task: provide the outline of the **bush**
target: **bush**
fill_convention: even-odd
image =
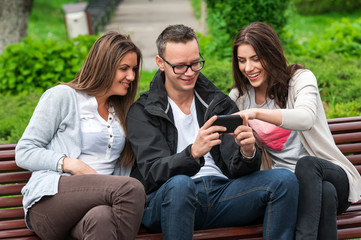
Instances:
[[[261,21],[269,24],[280,34],[287,22],[286,14],[286,10],[288,7],[289,0],[256,0],[258,1],[240,0],[237,1],[231,0],[216,1],[212,0],[206,0],[207,6],[207,17],[208,29],[212,39],[211,43],[207,48],[207,52],[213,54],[221,59],[226,58],[231,59],[231,46],[240,29],[254,21]]]
[[[80,36],[77,38],[60,43],[54,40],[48,40],[42,41],[34,40],[30,37],[25,38],[21,43],[8,46],[0,56],[0,89],[2,94],[10,94],[27,93],[36,90],[43,91],[60,81],[65,82],[72,80],[80,69],[91,47],[97,38],[97,36]]]
[[[40,98],[41,94],[40,92],[33,92],[28,95],[22,94],[15,96],[8,96],[0,95],[0,104],[3,108],[0,108],[0,144],[9,143],[17,143],[24,131],[31,117],[37,103]]]
[[[211,82],[226,94],[228,95],[233,84],[233,82],[232,67],[231,62],[224,60],[220,60],[208,58],[207,57],[206,62],[204,67],[201,71]]]
[[[344,18],[339,22],[334,22],[326,29],[324,33],[312,38],[308,41],[301,43],[289,32],[284,32],[285,46],[286,52],[287,52],[293,55],[305,55],[310,56],[316,58],[323,58],[327,55],[333,54],[337,54],[348,57],[353,56],[361,57],[361,18],[355,20],[351,20],[348,18]]]
[[[361,9],[361,5],[359,0],[293,0],[294,3],[300,14],[308,15],[313,14],[334,13],[339,12],[346,13],[350,13]]]
[[[329,105],[336,106],[336,104],[343,104],[354,101],[358,101],[361,102],[361,94],[360,96],[361,88],[361,64],[357,58],[347,58],[340,55],[334,55],[328,55],[321,59],[305,56],[298,56],[292,55],[288,56],[289,63],[300,63],[313,72],[317,79],[320,93],[322,100]],[[361,111],[360,113],[357,115],[361,115]]]
[[[350,101],[352,102],[342,103],[337,103],[333,105],[331,104],[328,110],[327,107],[325,111],[326,113],[326,117],[329,118],[349,117],[356,116],[360,116],[361,110],[361,102],[359,101]]]

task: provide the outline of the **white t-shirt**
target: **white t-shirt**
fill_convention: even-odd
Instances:
[[[193,144],[197,136],[199,130],[199,126],[197,118],[197,114],[195,104],[195,100],[194,96],[191,106],[190,113],[189,115],[184,114],[177,105],[172,99],[168,97],[168,100],[171,106],[173,113],[174,119],[174,123],[178,131],[178,136],[177,153],[183,151],[188,145]],[[209,151],[208,153],[204,155],[205,163],[204,165],[196,175],[192,176],[192,178],[196,178],[206,176],[217,176],[227,178],[221,171],[215,163]]]
[[[94,96],[90,96],[83,92],[77,90],[77,96],[81,122],[81,129],[82,139],[81,154],[78,158],[86,163],[93,168],[100,174],[105,174],[109,175],[113,173],[117,159],[119,158],[125,144],[125,135],[123,127],[120,125],[120,121],[115,114],[113,107],[109,107],[109,114],[107,122],[100,116],[97,110],[98,106],[97,102]],[[129,176],[131,168],[122,170],[122,174]]]
[[[263,121],[255,119],[248,122],[249,126],[254,130],[254,134],[257,139],[266,149],[269,155],[272,160],[272,168],[285,168],[290,170],[294,172],[296,163],[301,157],[308,155],[299,138],[297,131],[291,131]],[[247,97],[245,101],[245,107],[248,108],[276,109],[279,109],[279,106],[273,100],[269,99],[261,105],[257,105],[255,102],[255,95],[254,88],[251,88],[249,92],[249,98]]]

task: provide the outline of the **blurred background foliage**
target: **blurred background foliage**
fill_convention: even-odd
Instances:
[[[223,91],[228,94],[233,84],[231,64],[230,60],[232,43],[236,35],[241,28],[253,21],[265,21],[275,28],[281,38],[289,63],[301,63],[312,71],[318,79],[319,88],[327,116],[329,118],[361,115],[361,60],[361,5],[358,0],[236,0],[203,0],[207,7],[207,21],[208,35],[199,35],[200,50],[207,61],[202,72]],[[0,55],[0,126],[0,143],[16,143],[22,134],[42,93],[50,87],[56,85],[59,81],[66,82],[72,80],[81,67],[90,48],[94,42],[99,36],[80,36],[72,40],[68,40],[64,22],[64,15],[61,6],[66,3],[77,2],[77,0],[35,0],[29,20],[28,35],[22,42],[8,46]],[[142,71],[139,92],[147,91],[155,71]],[[201,10],[202,0],[190,0],[197,18],[202,19]]]

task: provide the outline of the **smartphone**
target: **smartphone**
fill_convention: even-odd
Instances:
[[[241,115],[218,115],[216,121],[211,125],[214,126],[223,126],[227,128],[226,133],[233,133],[234,131],[238,126],[243,124],[243,119],[239,116]]]

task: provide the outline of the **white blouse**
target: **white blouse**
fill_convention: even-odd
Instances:
[[[116,162],[124,148],[125,142],[125,134],[118,118],[115,114],[114,110],[112,106],[109,109],[109,114],[106,122],[99,114],[97,109],[98,105],[95,97],[80,91],[77,91],[78,104],[80,115],[82,140],[81,153],[78,158],[86,163],[94,169],[100,174],[112,174],[114,170]]]

